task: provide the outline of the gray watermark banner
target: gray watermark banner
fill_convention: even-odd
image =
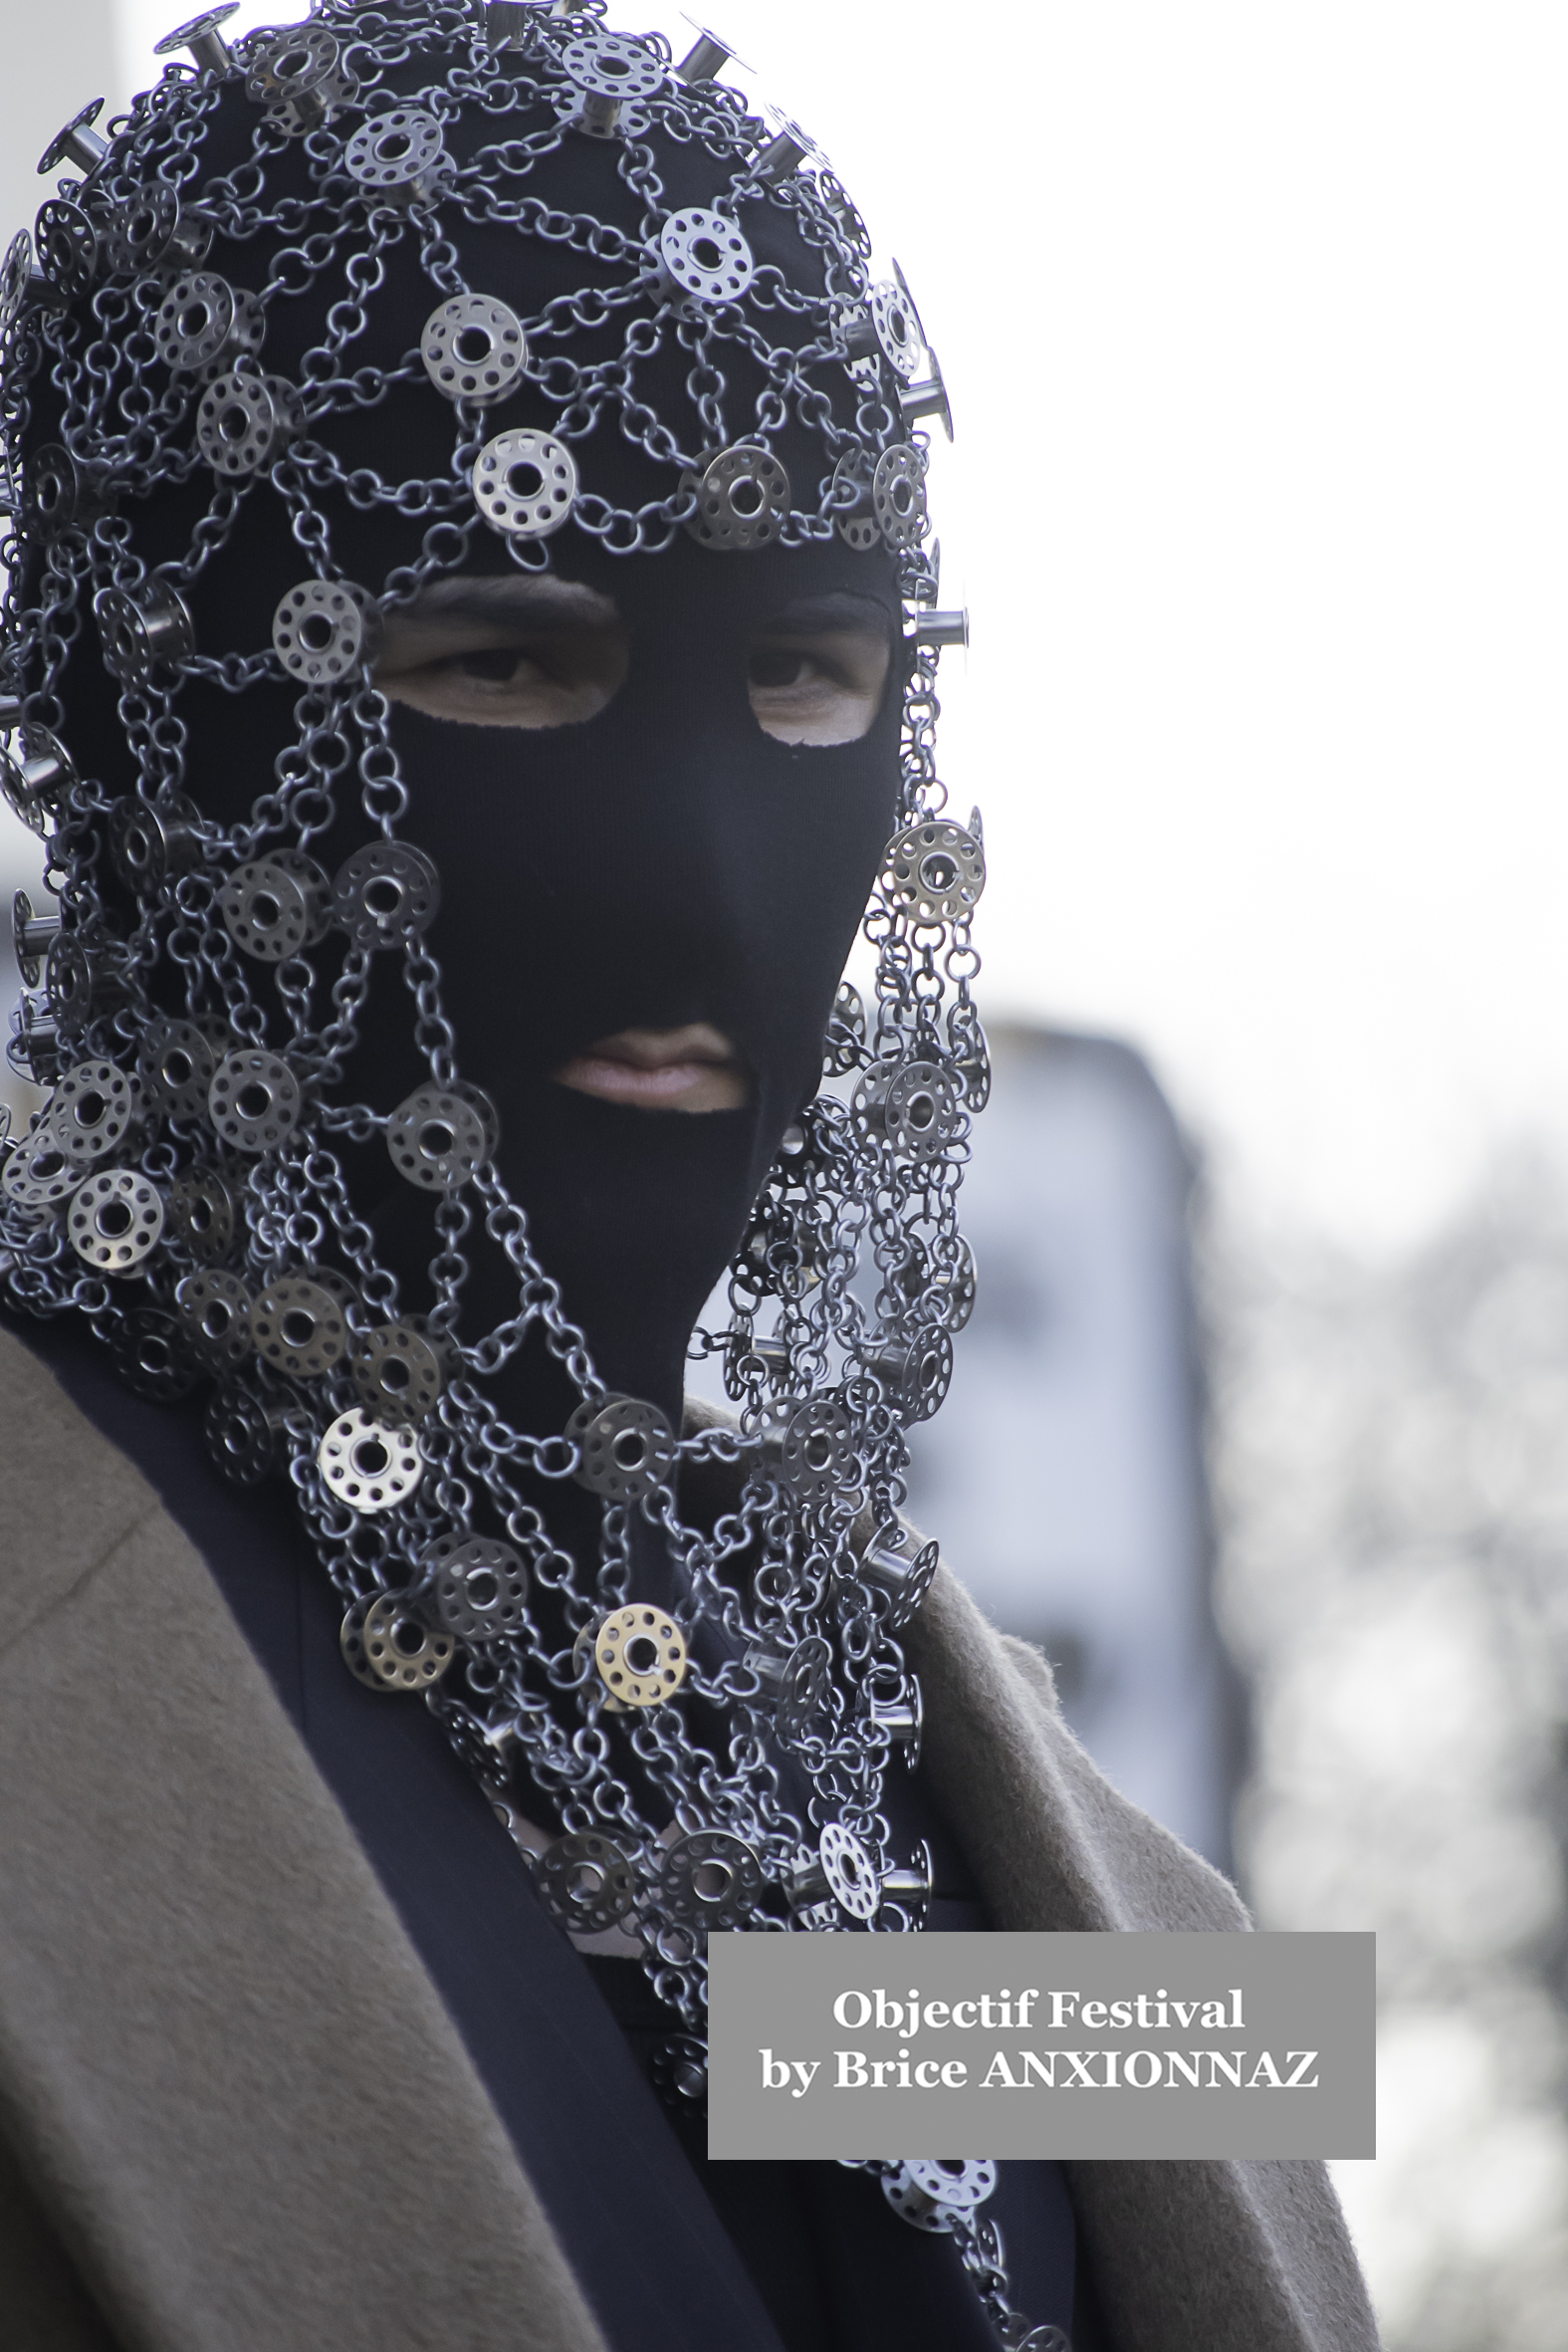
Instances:
[[[786,1935],[730,1933],[710,1936],[709,2155],[715,2159],[1372,2157],[1375,2153],[1374,2057],[1375,1936],[1349,1933]]]

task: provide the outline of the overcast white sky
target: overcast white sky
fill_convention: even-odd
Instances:
[[[1310,10],[1269,0],[1060,0],[1014,12],[877,0],[711,0],[754,72],[733,78],[796,115],[832,156],[884,248],[902,258],[954,391],[960,442],[934,488],[950,590],[967,590],[977,634],[967,673],[947,655],[945,764],[961,814],[982,803],[994,878],[982,915],[989,1005],[1131,1037],[1238,1185],[1370,1249],[1411,1238],[1444,1209],[1494,1138],[1531,1126],[1568,1137],[1568,814],[1564,793],[1565,451],[1564,222],[1568,12],[1543,0],[1318,0]],[[126,90],[183,4],[120,0]],[[614,21],[685,33],[677,14],[625,7]],[[246,5],[238,28],[306,11]]]

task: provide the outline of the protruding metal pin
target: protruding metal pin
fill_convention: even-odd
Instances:
[[[226,4],[209,10],[178,27],[155,45],[153,54],[160,57],[175,55],[181,50],[187,50],[199,71],[222,78],[232,70],[234,63],[233,53],[218,28],[238,13],[239,0],[226,0]]]
[[[109,141],[91,127],[103,111],[106,100],[99,98],[82,109],[47,147],[37,167],[39,175],[46,175],[64,161],[74,162],[88,178],[95,173],[109,152]]]
[[[490,49],[497,52],[526,47],[529,39],[529,20],[540,12],[539,0],[488,0],[484,11],[486,36]]]
[[[929,1842],[922,1838],[915,1861],[911,1865],[895,1868],[884,1873],[881,1883],[882,1898],[923,1907],[930,1904],[934,1891],[934,1862]]]
[[[903,1748],[906,1767],[913,1771],[919,1764],[923,1739],[923,1701],[919,1681],[912,1679],[906,1696],[895,1702],[878,1702],[873,1698],[871,1709],[872,1719],[891,1745]]]
[[[819,151],[809,136],[797,123],[774,109],[768,109],[769,117],[775,126],[775,134],[759,152],[752,165],[753,176],[762,179],[781,180],[790,175],[805,157],[818,155]]]
[[[44,961],[52,943],[61,930],[60,917],[36,914],[27,892],[19,889],[14,894],[12,916],[13,952],[24,986],[37,989],[42,983]]]
[[[954,437],[950,404],[936,353],[927,348],[932,372],[928,378],[910,384],[899,393],[900,410],[906,424],[911,424],[923,417],[938,416],[950,443]]]

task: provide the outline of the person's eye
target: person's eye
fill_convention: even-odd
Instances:
[[[521,647],[503,646],[473,649],[452,657],[447,662],[433,665],[437,668],[455,669],[465,676],[497,683],[516,683],[520,670],[530,660]]]
[[[749,648],[747,675],[752,712],[765,733],[784,744],[826,746],[858,740],[868,732],[880,707],[891,662],[887,634],[876,628],[845,627],[807,631],[758,634]]]
[[[816,669],[809,656],[796,649],[767,646],[754,648],[750,656],[749,679],[752,687],[770,690],[801,686],[816,679]]]
[[[538,632],[485,624],[469,632],[448,623],[432,626],[417,621],[406,628],[390,630],[376,680],[389,699],[437,718],[459,723],[537,729],[581,723],[604,709],[624,680],[628,660],[624,633],[617,627],[558,628]]]

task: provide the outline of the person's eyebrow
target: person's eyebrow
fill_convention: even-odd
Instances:
[[[536,579],[450,577],[432,584],[410,603],[389,608],[385,616],[387,625],[423,626],[433,623],[497,625],[511,623],[608,626],[619,618],[613,601],[585,585],[546,576]]]
[[[835,591],[791,600],[758,624],[759,632],[782,631],[808,633],[853,629],[890,637],[893,633],[893,616],[880,600],[845,591]]]

